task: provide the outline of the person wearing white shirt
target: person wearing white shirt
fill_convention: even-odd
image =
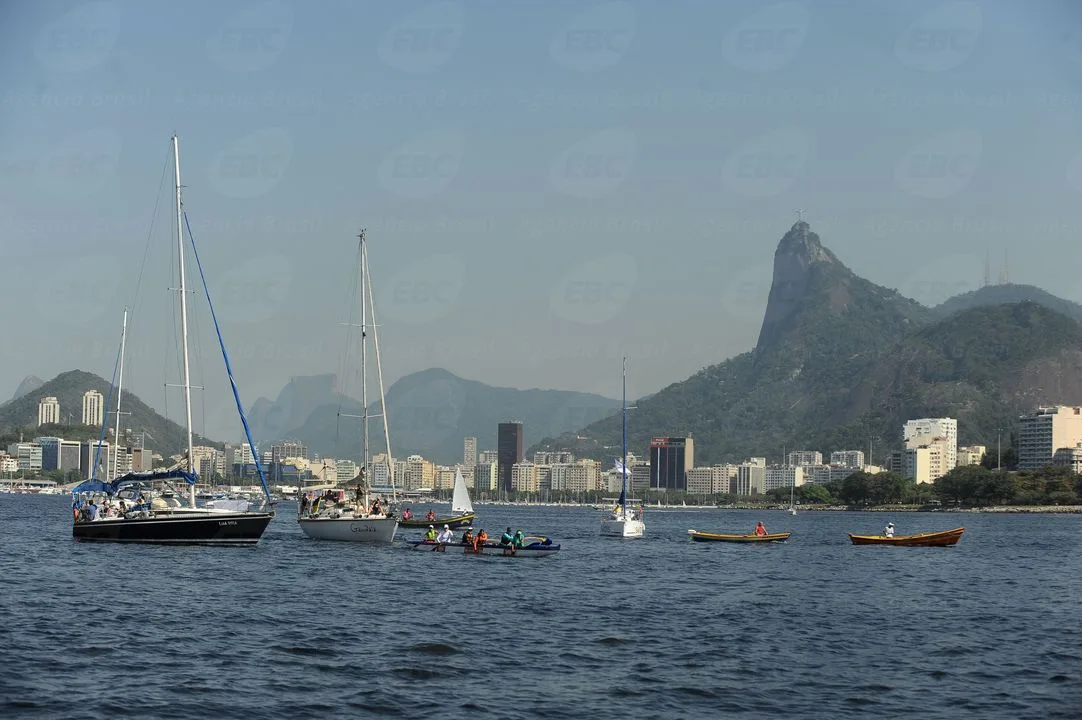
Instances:
[[[883,532],[884,537],[890,538],[894,536],[894,522],[888,522]]]
[[[446,523],[437,538],[437,542],[444,544],[449,544],[454,543],[454,534]]]

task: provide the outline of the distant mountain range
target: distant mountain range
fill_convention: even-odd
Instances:
[[[70,424],[79,431],[85,432],[87,428],[81,425],[83,394],[89,390],[97,390],[108,403],[110,382],[96,375],[78,369],[60,374],[48,382],[37,384],[27,382],[36,378],[25,379],[19,388],[29,385],[32,389],[0,406],[0,433],[5,435],[25,428],[27,440],[35,436],[38,416],[38,404],[41,397],[53,396],[57,398],[61,409],[61,424]],[[122,412],[131,414],[122,416],[121,428],[147,432],[150,436],[146,445],[166,457],[182,451],[186,444],[185,432],[178,424],[162,416],[131,392],[123,391]],[[196,436],[196,443],[222,448],[222,443]],[[111,428],[115,420],[115,415],[109,414],[106,423]],[[70,437],[77,440],[98,439],[96,434],[93,438]],[[112,404],[115,409],[115,397]]]
[[[693,436],[697,462],[739,461],[756,454],[780,458],[785,449],[867,449],[870,440],[882,451],[900,445],[900,428],[906,419],[927,416],[958,417],[961,443],[995,444],[997,427],[1012,428],[1019,414],[1039,403],[1082,403],[1082,307],[1029,286],[991,285],[930,308],[857,276],[829,251],[805,222],[797,222],[781,240],[775,253],[772,285],[757,345],[753,350],[708,368],[639,402],[629,424],[629,450],[645,455],[651,436]],[[620,417],[609,417],[576,432],[547,438],[532,449],[568,448],[583,456],[602,457],[620,440]]]
[[[698,462],[740,460],[753,455],[780,456],[785,448],[832,449],[866,448],[870,439],[881,452],[899,445],[900,424],[911,417],[947,415],[959,418],[961,442],[995,443],[995,427],[1012,428],[1019,414],[1038,403],[1082,403],[1082,307],[1032,286],[1001,284],[959,295],[931,309],[854,274],[821,241],[807,223],[799,222],[780,240],[775,255],[772,287],[756,347],[638,400],[629,424],[630,450],[644,454],[651,436],[692,434]],[[478,450],[495,449],[498,422],[523,420],[528,455],[538,449],[569,449],[589,458],[609,455],[620,440],[619,400],[578,392],[494,387],[435,368],[402,377],[386,391],[391,441],[396,457],[418,454],[448,465],[461,459],[463,437],[478,437]],[[274,400],[259,397],[248,411],[253,436],[261,448],[283,438],[302,441],[314,455],[357,457],[360,444],[359,401],[342,391],[334,374],[293,377]],[[0,433],[36,426],[38,398],[57,395],[64,415],[80,416],[82,392],[93,387],[108,396],[108,382],[93,374],[71,370],[45,383],[30,375],[20,385],[12,400],[0,406]],[[183,449],[183,430],[125,391],[125,426],[150,431],[154,449],[167,455]],[[369,435],[374,453],[382,450],[382,420],[373,417]],[[378,415],[378,401],[369,406]]]
[[[437,368],[414,373],[399,379],[386,392],[389,432],[395,457],[419,454],[441,464],[461,461],[464,437],[478,437],[478,450],[495,449],[497,425],[503,421],[522,420],[525,444],[582,427],[613,413],[620,405],[620,401],[593,394],[555,390],[499,388],[456,376],[447,370]],[[289,438],[304,442],[312,452],[335,457],[357,456],[360,451],[360,419],[341,415],[359,415],[361,402],[338,391],[333,374],[293,379],[274,402],[262,397],[255,402],[249,415],[257,442]],[[370,441],[375,452],[383,451],[382,419],[370,419]],[[380,414],[379,401],[370,404],[370,413]]]

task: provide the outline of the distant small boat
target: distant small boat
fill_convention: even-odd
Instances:
[[[764,535],[748,534],[730,534],[712,533],[689,529],[688,534],[693,541],[702,542],[722,542],[745,543],[768,542],[782,542],[788,540],[792,533],[769,533]]]
[[[965,529],[960,527],[951,530],[903,536],[886,537],[882,536],[866,536],[849,534],[849,537],[854,545],[884,545],[907,546],[926,546],[943,547],[955,545],[960,539]]]
[[[410,541],[413,550],[422,551],[472,555],[481,555],[503,557],[542,557],[554,554],[560,550],[560,545],[552,543],[548,538],[528,537],[523,547],[519,548],[512,548],[503,546],[498,543],[486,543],[475,552],[472,545],[464,545],[460,543],[440,543],[428,540]]]
[[[443,517],[437,517],[430,519],[414,516],[407,519],[399,519],[398,526],[406,528],[426,528],[431,525],[438,528],[446,525],[451,529],[456,529],[468,526],[477,518],[463,477],[460,470],[456,469],[455,480],[451,510],[454,515]]]

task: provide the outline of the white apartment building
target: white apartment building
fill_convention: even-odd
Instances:
[[[455,468],[448,466],[437,466],[435,477],[435,489],[453,489],[455,481]]]
[[[859,470],[865,466],[865,455],[863,451],[859,450],[843,450],[839,451],[833,451],[830,456],[830,460],[829,464],[833,466],[839,466]]]
[[[576,462],[555,463],[551,465],[551,489],[555,491],[578,492],[589,492],[603,489],[608,490],[610,486],[607,482],[603,487],[601,480],[601,463],[591,460],[580,460]],[[619,483],[619,474],[615,473],[616,478]]]
[[[474,467],[477,463],[477,437],[465,437],[463,445],[463,460],[462,465],[469,467]]]
[[[21,442],[9,444],[7,451],[11,458],[16,461],[16,470],[22,472],[40,472],[42,469],[43,454],[41,445],[36,443]]]
[[[957,466],[962,466],[979,465],[986,452],[986,447],[983,445],[972,445],[970,446],[959,446],[957,456]]]
[[[730,494],[745,495],[763,494],[765,490],[766,476],[766,463],[765,458],[751,458],[747,461],[739,465],[736,477],[730,481]]]
[[[100,392],[93,390],[89,390],[84,393],[82,400],[82,425],[99,426],[103,425],[104,411],[104,398]]]
[[[19,471],[19,465],[18,460],[5,454],[0,454],[0,474],[7,475],[11,475]]]
[[[491,492],[496,491],[498,484],[498,463],[497,462],[479,463],[474,467],[474,472],[472,478],[466,478],[467,486],[479,492]]]
[[[957,420],[953,418],[921,418],[907,421],[903,427],[903,439],[907,449],[928,445],[940,438],[944,440],[943,448],[945,455],[940,474],[944,474],[957,466]]]
[[[947,438],[939,437],[918,436],[913,442],[913,446],[907,447],[902,456],[901,476],[905,478],[912,479],[918,484],[931,483],[948,472],[952,469],[947,467],[950,450],[950,443]]]
[[[40,398],[38,408],[38,426],[49,424],[58,424],[60,421],[60,406],[57,398],[52,396]]]
[[[537,466],[531,462],[521,462],[512,465],[512,489],[518,492],[537,492],[540,490]]]
[[[786,488],[804,485],[803,470],[802,466],[789,466],[774,466],[765,468],[764,483],[765,491],[781,488]],[[822,458],[821,454],[817,453],[820,459]]]
[[[821,452],[808,450],[799,450],[788,453],[787,462],[789,466],[823,465],[823,456]]]
[[[648,461],[638,461],[633,463],[629,466],[631,470],[631,485],[633,493],[641,497],[648,491],[651,486],[651,469]]]
[[[1060,406],[1039,407],[1036,411],[1020,416],[1018,431],[1018,468],[1025,470],[1035,469],[1051,464],[1056,450],[1076,447],[1082,440],[1082,408],[1075,406]]]
[[[405,489],[410,490],[414,490],[422,488],[433,488],[435,483],[435,476],[436,470],[435,465],[431,462],[418,455],[412,455],[407,458],[407,472],[405,485]]]
[[[1077,445],[1069,448],[1060,448],[1056,450],[1053,456],[1052,464],[1058,467],[1068,467],[1073,472],[1077,474],[1082,473],[1082,442]]]
[[[534,454],[533,462],[538,465],[545,464],[566,464],[574,462],[574,457],[572,453],[568,451],[539,451]]]
[[[336,477],[342,480],[343,482],[352,480],[357,476],[359,468],[358,464],[350,460],[340,459],[335,462],[336,470]]]
[[[498,463],[499,458],[498,455],[498,450],[486,450],[480,452],[478,458],[478,464]]]
[[[703,495],[729,494],[731,483],[738,473],[738,466],[731,464],[719,464],[711,466],[700,466],[687,470],[687,492],[691,494]]]
[[[848,467],[822,464],[801,466],[804,484],[826,484],[832,480],[836,471],[840,473],[844,472],[843,477],[847,476],[856,470]]]

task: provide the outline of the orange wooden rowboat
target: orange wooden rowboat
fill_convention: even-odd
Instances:
[[[943,547],[955,545],[960,539],[965,529],[960,527],[951,530],[903,536],[886,537],[882,536],[867,536],[848,534],[853,545],[884,545],[907,546],[928,546]]]

